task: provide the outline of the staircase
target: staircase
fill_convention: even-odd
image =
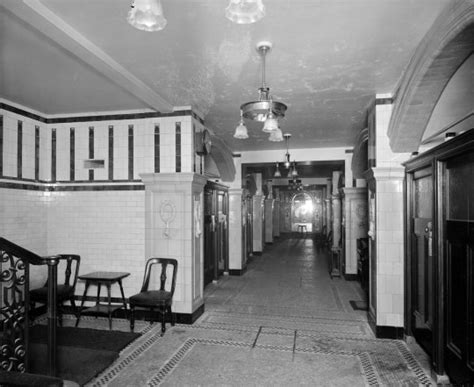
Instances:
[[[0,386],[63,386],[63,381],[56,377],[57,352],[56,337],[57,317],[56,304],[58,256],[41,257],[34,253],[3,238],[0,238]],[[48,265],[48,338],[47,355],[49,368],[48,375],[36,375],[28,373],[29,369],[29,340],[28,336],[29,330],[29,275],[30,265]]]

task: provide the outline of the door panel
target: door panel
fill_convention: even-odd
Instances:
[[[451,159],[446,163],[444,193],[444,201],[446,217],[445,256],[446,284],[446,306],[445,310],[446,334],[445,354],[446,372],[454,384],[474,384],[474,353],[473,349],[474,335],[473,329],[474,321],[473,288],[474,265],[473,261],[474,239],[474,154],[465,154]]]
[[[412,253],[412,265],[411,269],[412,275],[412,298],[411,303],[412,309],[411,314],[413,335],[426,352],[431,355],[433,346],[433,279],[434,275],[433,266],[432,238],[433,232],[432,222],[433,202],[433,182],[431,173],[422,177],[413,179],[413,196],[412,200],[413,206],[412,231],[411,239]]]

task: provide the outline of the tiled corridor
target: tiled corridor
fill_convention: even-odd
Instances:
[[[140,322],[139,329],[143,330],[143,336],[124,350],[118,360],[88,385],[93,386],[154,386],[158,385],[181,386],[275,386],[306,385],[335,386],[394,385],[412,386],[432,383],[422,353],[413,346],[408,347],[404,341],[375,339],[367,321],[366,312],[353,309],[349,301],[363,300],[363,294],[357,282],[337,278],[331,279],[328,273],[326,253],[316,247],[311,239],[284,239],[268,247],[264,253],[251,259],[246,273],[239,277],[226,276],[206,288],[205,312],[195,324],[170,327],[163,338],[159,336],[159,326]],[[116,329],[129,329],[127,320],[118,320],[115,324]],[[81,320],[81,326],[101,324],[100,319]]]

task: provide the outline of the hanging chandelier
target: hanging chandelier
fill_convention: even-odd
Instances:
[[[279,125],[278,119],[284,117],[287,107],[283,102],[274,101],[270,94],[270,88],[266,86],[265,73],[266,55],[271,51],[272,43],[267,41],[257,43],[256,49],[262,59],[262,81],[261,86],[258,90],[259,96],[258,100],[245,103],[240,106],[241,116],[241,120],[235,132],[234,137],[239,138],[239,133],[243,131],[242,126],[246,126],[242,118],[264,123],[262,130],[263,131],[270,134],[269,141],[282,141],[283,137]]]
[[[225,16],[230,20],[235,23],[240,24],[250,24],[255,22],[263,18],[265,14],[265,7],[263,4],[262,0],[230,0],[229,4],[225,11]]]
[[[128,13],[127,19],[128,23],[139,30],[151,32],[155,31],[159,31],[165,28],[167,21],[164,16],[160,0],[133,0],[130,11]]]

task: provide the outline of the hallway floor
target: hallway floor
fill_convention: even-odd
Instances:
[[[316,247],[311,239],[283,239],[267,248],[263,254],[252,258],[244,276],[224,276],[216,283],[209,285],[205,292],[205,313],[192,325],[178,325],[168,328],[164,337],[159,336],[159,324],[151,325],[139,320],[137,328],[144,333],[141,337],[122,351],[119,359],[93,381],[88,386],[265,386],[288,385],[351,386],[394,385],[413,386],[432,384],[427,367],[428,362],[423,352],[413,344],[409,348],[404,341],[375,339],[367,321],[366,312],[352,309],[350,301],[363,301],[363,294],[357,282],[337,278],[331,279],[328,273],[326,253]],[[81,326],[107,329],[106,320],[87,318],[81,321]],[[128,320],[115,319],[114,329],[128,330]],[[65,320],[65,325],[74,324],[73,317]]]

